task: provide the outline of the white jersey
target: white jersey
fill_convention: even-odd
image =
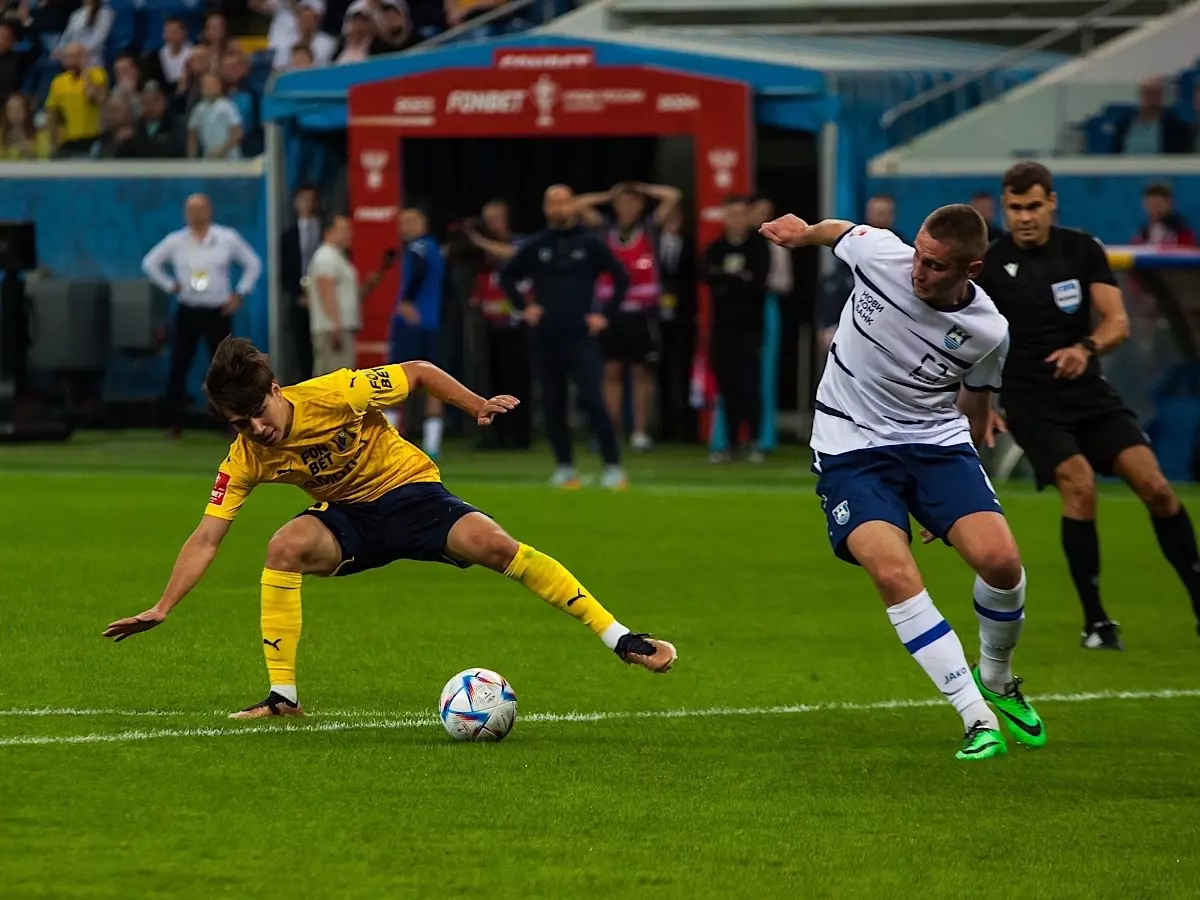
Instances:
[[[888,231],[860,225],[849,229],[834,246],[834,252],[854,273],[854,292],[843,310],[817,394],[811,448],[819,453],[833,455],[866,448],[918,443],[945,446],[970,442],[968,421],[955,405],[959,388],[998,391],[1008,345],[1008,323],[984,291],[972,283],[968,300],[953,308],[934,308],[914,295],[911,279],[914,249]]]

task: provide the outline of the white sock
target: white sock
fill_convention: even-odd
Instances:
[[[270,688],[271,692],[276,693],[284,697],[293,703],[298,703],[298,695],[296,685],[276,685],[272,684]]]
[[[437,455],[440,451],[443,428],[443,420],[439,417],[427,417],[423,424],[423,431],[422,450],[428,454]]]
[[[1014,649],[1022,632],[1024,617],[1024,600],[1026,585],[1026,575],[1023,569],[1019,583],[1014,589],[1005,590],[993,587],[977,576],[974,586],[974,604],[979,623],[980,655],[979,665],[981,679],[988,688],[998,693],[1005,693],[1012,680],[1011,661]]]
[[[923,592],[900,604],[887,608],[888,615],[902,643],[960,715],[968,729],[977,721],[982,720],[991,728],[999,727],[996,716],[986,704],[971,675],[960,640],[933,603],[927,591]]]
[[[620,638],[632,631],[618,622],[614,622],[601,634],[601,639],[608,649],[615,650]]]

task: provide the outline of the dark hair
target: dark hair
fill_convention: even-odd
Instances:
[[[748,195],[727,195],[724,201],[724,205],[744,204],[748,205],[753,203],[753,198]]]
[[[932,239],[954,247],[956,258],[970,262],[983,259],[988,244],[987,237],[987,226],[981,215],[971,206],[964,204],[954,204],[941,207],[930,214],[926,219],[922,227]]]
[[[87,14],[85,23],[87,28],[93,28],[99,12],[103,4],[103,0],[96,0],[95,5],[91,7]]]
[[[1053,192],[1053,184],[1051,172],[1048,168],[1040,163],[1030,160],[1026,160],[1014,164],[1007,169],[1003,176],[1002,183],[1002,190],[1010,190],[1015,194],[1024,194],[1041,185],[1047,195]]]
[[[241,416],[253,416],[271,392],[276,379],[267,356],[255,348],[250,339],[228,336],[219,343],[207,372],[203,387],[210,411],[222,418],[226,411]]]
[[[294,199],[304,192],[311,192],[319,195],[317,187],[309,182],[301,182],[294,190],[292,196]]]
[[[992,200],[993,198],[992,193],[987,190],[977,190],[971,196],[972,201],[985,199]]]
[[[164,26],[168,24],[176,24],[186,32],[187,28],[186,24],[183,18],[177,15],[169,15],[164,21]]]
[[[336,225],[339,220],[348,219],[347,215],[343,213],[330,213],[322,220],[322,236],[327,235],[332,228]]]
[[[891,203],[894,207],[896,204],[895,198],[892,195],[885,193],[873,193],[868,198],[868,203],[872,200],[882,200]]]
[[[1162,183],[1151,183],[1144,188],[1143,193],[1143,197],[1148,197],[1153,196],[1162,198],[1169,201],[1173,199],[1173,192],[1169,185]]]

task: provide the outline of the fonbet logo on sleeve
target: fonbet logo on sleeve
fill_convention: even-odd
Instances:
[[[210,495],[210,504],[217,506],[223,505],[230,479],[230,474],[219,471]]]

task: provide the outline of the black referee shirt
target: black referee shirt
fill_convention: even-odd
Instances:
[[[1044,361],[1053,351],[1079,343],[1092,333],[1090,287],[1093,283],[1117,285],[1102,245],[1088,233],[1074,229],[1053,227],[1047,244],[1030,248],[1019,248],[1008,232],[991,244],[986,254],[983,269],[976,282],[985,290],[1010,324],[1010,349],[1003,375],[1003,393],[1077,388],[1101,378],[1099,360],[1093,355],[1084,374],[1076,380],[1054,379],[1055,366]]]

